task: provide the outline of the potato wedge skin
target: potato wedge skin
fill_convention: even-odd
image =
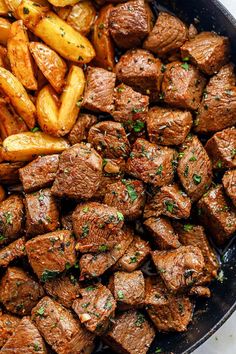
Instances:
[[[81,1],[77,4],[73,6],[68,16],[67,17],[66,22],[70,25],[76,30],[82,34],[85,35],[89,34],[89,33],[94,22],[96,17],[96,11],[91,1],[87,0],[83,1]]]
[[[4,0],[8,8],[8,11],[12,12],[15,18],[18,19],[19,19],[19,14],[18,16],[17,10],[22,1],[23,0]],[[34,3],[42,6],[47,6],[49,5],[47,1],[45,0],[35,0]]]
[[[11,24],[7,19],[1,18],[0,19],[0,44],[4,45],[5,47],[7,44],[7,42],[9,37]]]
[[[49,2],[53,5],[58,7],[62,7],[70,5],[72,6],[76,4],[79,0],[49,0]]]

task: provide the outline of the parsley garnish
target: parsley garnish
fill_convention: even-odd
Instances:
[[[122,290],[119,290],[117,293],[118,299],[121,299],[119,300],[124,299],[124,295]]]
[[[43,306],[41,306],[37,311],[37,316],[38,314],[41,318],[44,314],[44,312],[45,310]]]
[[[82,227],[82,231],[81,238],[84,238],[88,236],[89,232],[89,226],[86,224],[85,223]]]
[[[133,128],[134,132],[138,133],[139,132],[143,130],[145,125],[144,122],[143,122],[139,120],[138,120],[134,123]]]
[[[193,229],[193,225],[189,224],[185,224],[184,227],[184,231],[189,231]]]
[[[174,207],[174,203],[170,201],[166,200],[165,199],[164,203],[166,207],[166,210],[171,213],[173,213]]]
[[[157,169],[156,171],[156,175],[162,175],[163,167],[161,164]]]
[[[184,70],[189,71],[189,65],[186,61],[185,63],[180,66],[184,69]]]
[[[131,202],[134,202],[138,197],[138,196],[135,189],[134,188],[132,184],[128,182],[124,179],[122,179],[122,183],[125,185],[130,198]]]
[[[108,246],[106,245],[101,245],[100,247],[99,245],[99,250],[100,252],[104,252],[108,250]]]
[[[118,211],[117,214],[117,216],[119,221],[123,221],[124,219],[124,217],[122,213]]]
[[[202,179],[200,175],[194,174],[193,176],[193,180],[196,185],[200,184]]]
[[[143,314],[139,313],[137,315],[137,321],[136,319],[135,324],[137,327],[141,327],[142,325],[145,321],[145,316]]]

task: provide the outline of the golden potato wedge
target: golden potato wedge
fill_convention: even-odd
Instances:
[[[4,47],[0,45],[0,67],[2,67],[6,69],[10,69],[10,65],[9,60],[7,56],[7,49]]]
[[[37,97],[37,100],[36,105],[37,111],[38,123],[43,132],[55,136],[60,136],[59,132],[60,130],[58,124],[58,114],[59,112],[57,104],[51,88],[49,87],[51,86],[45,86],[39,93]]]
[[[0,202],[1,202],[6,199],[6,193],[2,185],[0,185]]]
[[[28,132],[24,133],[20,133],[15,135],[11,135],[3,141],[3,150],[2,155],[5,161],[29,161],[40,155],[49,154],[60,153],[69,147],[68,143],[65,139],[53,137],[42,132]]]
[[[0,98],[0,135],[3,140],[9,136],[15,134],[22,132],[26,132],[29,130],[28,129],[25,123],[22,118],[17,115],[11,105],[7,104],[4,99]]]
[[[0,66],[0,88],[4,93],[10,99],[11,103],[17,112],[24,120],[28,127],[31,129],[35,126],[36,109],[33,103],[30,99],[25,89],[21,83],[11,72],[4,68]]]
[[[86,35],[89,33],[94,22],[96,17],[96,11],[91,1],[89,1],[85,0],[80,2],[72,7],[71,11],[68,16],[66,20],[66,22],[70,25],[76,30],[80,32],[81,34]]]
[[[11,163],[7,162],[3,162],[1,163],[0,164],[0,178],[1,184],[5,185],[5,184],[9,185],[10,184],[15,184],[19,182],[19,169],[25,165],[25,163],[23,162],[15,162]]]
[[[49,0],[49,2],[53,5],[57,7],[62,7],[70,5],[72,6],[76,4],[79,0]]]
[[[62,8],[58,7],[54,7],[54,9],[58,16],[65,21],[66,21],[66,20],[70,13],[72,8],[71,6],[67,6],[69,7],[64,7]]]
[[[6,16],[7,15],[9,10],[8,9],[8,8],[4,0],[0,0],[0,16],[4,16],[4,15]]]
[[[18,19],[19,17],[17,13],[17,9],[19,6],[22,0],[4,0],[8,8],[8,11],[12,12],[14,16],[14,17]],[[37,7],[37,5],[47,6],[50,4],[45,0],[35,0],[34,3],[34,4],[38,4],[34,6]]]
[[[41,71],[47,79],[51,85],[57,92],[61,92],[65,82],[65,76],[67,69],[66,63],[64,61],[57,53],[50,48],[44,44],[39,42],[32,42],[28,45],[36,63]]]
[[[11,24],[7,19],[1,18],[0,19],[0,44],[4,45],[5,46],[7,45],[7,41],[9,37]]]
[[[13,74],[17,77],[24,87],[30,90],[37,90],[37,82],[34,76],[33,61],[28,47],[29,43],[29,39],[22,20],[19,20],[12,23],[10,31],[10,35],[7,43],[8,57],[10,61],[11,67]]]

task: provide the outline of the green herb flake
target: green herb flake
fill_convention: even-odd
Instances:
[[[81,305],[82,308],[87,308],[90,304],[90,302],[88,302]]]
[[[104,23],[100,23],[98,26],[99,29],[104,29],[105,25],[104,27]]]
[[[37,352],[41,350],[41,348],[38,343],[34,343],[34,344],[33,348],[35,352]]]
[[[156,348],[154,353],[157,354],[161,353],[162,351],[163,350],[159,347]]]
[[[142,327],[142,325],[145,321],[145,316],[143,314],[139,313],[137,315],[137,319],[134,324],[136,325],[134,326],[141,327]]]
[[[44,282],[48,281],[49,280],[54,278],[59,275],[60,272],[55,270],[51,270],[45,269],[41,276],[41,281]]]
[[[157,168],[156,173],[156,175],[160,175],[161,177],[163,170],[163,166],[161,165]]]
[[[166,70],[166,67],[163,63],[161,67],[161,71],[163,74]]]
[[[29,14],[30,11],[29,10],[27,7],[23,7],[23,14]]]
[[[193,180],[196,185],[197,185],[201,183],[202,177],[200,175],[194,174],[193,176]]]
[[[6,239],[6,237],[4,235],[0,234],[0,242]]]
[[[41,306],[37,311],[37,315],[41,317],[44,315],[45,310],[43,306]]]
[[[135,256],[131,256],[130,259],[129,263],[132,264],[133,263],[137,263],[137,257]]]
[[[124,217],[122,213],[118,211],[117,214],[117,216],[119,221],[123,221],[124,219]]]
[[[185,224],[184,227],[184,231],[188,231],[187,232],[192,230],[193,229],[193,225],[189,224]]]
[[[185,61],[183,62],[187,62],[191,59],[189,57],[185,57],[181,60]]]
[[[83,100],[83,98],[82,98],[78,100],[76,104],[76,106],[80,108],[82,104]]]
[[[96,287],[92,285],[87,287],[84,289],[88,292],[93,291],[97,288]]]
[[[165,200],[164,203],[166,207],[166,210],[171,213],[173,213],[174,209],[174,203],[168,200]]]
[[[125,185],[130,199],[132,203],[138,198],[138,196],[135,189],[134,188],[132,184],[128,182],[124,179],[122,179],[122,183]]]
[[[138,120],[134,123],[133,128],[134,132],[138,133],[139,132],[143,130],[145,126],[144,122],[143,122],[139,120]]]
[[[85,213],[87,213],[89,211],[89,207],[87,206],[85,207],[81,210]]]
[[[35,127],[31,129],[31,132],[35,133],[36,132],[40,130],[39,127]]]
[[[102,252],[106,252],[108,250],[108,246],[104,244],[104,245],[99,246],[99,251]]]
[[[117,293],[118,299],[120,300],[124,299],[124,295],[122,290],[119,290]]]
[[[184,70],[189,71],[189,65],[186,61],[185,63],[180,66],[184,69]]]
[[[81,238],[86,238],[88,236],[89,232],[89,226],[86,224],[85,223],[82,227],[82,231]]]
[[[236,148],[235,148],[231,150],[231,154],[232,158],[234,158],[236,154]]]
[[[13,214],[11,212],[7,211],[8,212],[3,213],[4,218],[5,216],[6,223],[12,225],[13,223]]]
[[[184,177],[188,177],[189,171],[189,167],[187,164],[184,171]]]
[[[193,156],[188,160],[190,161],[194,161],[192,162],[197,161],[197,159],[195,155],[191,155]]]
[[[224,271],[222,270],[221,269],[216,278],[220,283],[221,283],[225,282],[223,281],[227,279],[224,275]]]

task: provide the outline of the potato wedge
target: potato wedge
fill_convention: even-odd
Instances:
[[[58,114],[59,112],[57,104],[52,92],[52,90],[49,86],[45,86],[39,93],[38,95],[36,104],[38,120],[39,125],[43,132],[55,136],[59,136],[59,129],[60,131],[58,124]]]
[[[15,112],[11,105],[7,104],[4,99],[0,98],[0,135],[3,140],[9,136],[15,134],[22,132],[26,132],[29,130],[28,129],[25,123],[22,118],[19,117]]]
[[[37,90],[37,82],[34,76],[33,61],[28,47],[29,43],[29,39],[22,20],[19,20],[12,23],[10,31],[10,35],[7,43],[8,55],[10,61],[11,67],[13,74],[17,77],[24,87],[30,90]]]
[[[19,169],[25,165],[25,163],[23,162],[15,162],[11,163],[7,162],[4,162],[0,163],[0,178],[1,184],[5,185],[5,184],[9,185],[18,183],[19,181]]]
[[[31,129],[35,126],[36,109],[33,103],[30,99],[25,89],[18,79],[9,71],[2,67],[0,67],[0,88],[5,94],[10,99],[11,103],[17,112],[24,120],[28,127]]]
[[[14,17],[18,19],[19,17],[17,13],[17,9],[20,4],[22,0],[4,0],[8,8],[8,12],[9,11],[13,13]],[[43,6],[47,6],[50,4],[45,0],[35,0],[34,3],[34,4],[38,4]]]
[[[5,161],[29,161],[40,155],[49,154],[60,153],[69,147],[68,143],[65,139],[61,138],[56,138],[46,134],[42,132],[28,132],[24,133],[20,133],[15,135],[11,135],[3,141],[3,150],[2,155]]]
[[[4,0],[0,0],[0,16],[5,16],[8,14],[8,10],[9,11],[7,6]]]
[[[1,18],[0,19],[0,44],[4,45],[5,46],[7,45],[7,41],[9,37],[11,24],[7,19]]]
[[[10,69],[10,65],[7,55],[7,49],[4,47],[0,45],[0,67],[2,67],[6,69]]]
[[[79,0],[49,0],[49,2],[53,5],[58,7],[62,7],[70,5],[72,6],[76,4]]]
[[[66,20],[66,22],[79,32],[84,35],[86,35],[89,33],[94,22],[96,17],[96,11],[91,1],[84,0],[86,1],[82,1],[77,4],[73,6]]]
[[[47,79],[51,85],[57,92],[61,92],[65,81],[65,76],[67,69],[66,63],[64,61],[57,53],[50,48],[44,44],[39,42],[32,42],[28,45],[36,63],[41,71]]]

